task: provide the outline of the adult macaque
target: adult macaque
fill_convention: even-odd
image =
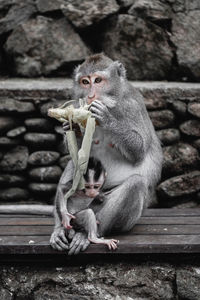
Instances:
[[[113,61],[102,54],[97,54],[90,57],[82,64],[77,67],[74,74],[73,95],[73,99],[86,98],[88,104],[91,104],[90,109],[99,126],[96,126],[91,152],[91,156],[100,161],[106,168],[107,175],[102,189],[110,192],[104,193],[104,200],[97,205],[95,209],[96,219],[99,221],[98,230],[100,236],[104,236],[114,231],[119,233],[127,231],[131,229],[141,216],[142,210],[152,202],[155,187],[160,177],[162,162],[162,153],[160,144],[148,115],[144,104],[142,95],[132,87],[126,78],[126,73],[122,64],[117,61]],[[55,228],[51,238],[51,243],[54,248],[61,250],[70,249],[69,254],[77,253],[86,249],[89,244],[86,232],[77,229],[73,235],[70,234],[70,230],[66,233],[59,213],[55,209]],[[72,180],[73,174],[73,163],[70,161],[63,173],[58,186],[56,198],[56,205],[64,197],[63,188]],[[85,206],[81,210],[88,209],[90,203],[83,202]],[[75,203],[71,203],[72,208]]]

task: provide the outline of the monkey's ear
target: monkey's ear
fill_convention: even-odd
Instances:
[[[119,76],[120,77],[126,78],[126,70],[123,64],[118,61],[116,61],[112,64],[116,64],[115,65],[117,72],[117,73]]]
[[[77,65],[79,66],[75,67],[73,74],[74,79],[77,83],[79,80],[80,74],[79,70],[80,72],[80,69],[81,65]]]

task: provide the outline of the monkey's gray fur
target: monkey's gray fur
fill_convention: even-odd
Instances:
[[[99,143],[93,143],[91,151],[91,156],[98,159],[106,169],[107,175],[103,189],[109,191],[104,194],[104,201],[99,203],[99,207],[96,213],[96,218],[99,222],[98,229],[100,237],[115,232],[124,232],[130,230],[138,220],[140,218],[143,208],[151,204],[156,185],[160,178],[162,163],[162,152],[161,147],[145,107],[142,95],[132,87],[126,78],[126,72],[122,64],[117,61],[113,61],[102,54],[97,54],[90,57],[81,65],[77,67],[74,74],[73,97],[75,99],[89,97],[89,94],[94,93],[94,100],[91,104],[90,110],[100,125],[96,127],[94,138]],[[80,230],[67,235],[61,223],[59,212],[59,204],[60,200],[64,195],[62,187],[66,186],[68,182],[72,179],[73,171],[73,165],[70,161],[59,182],[55,203],[55,217],[56,225],[51,237],[51,244],[54,248],[59,250],[70,249],[69,254],[75,254],[86,249],[89,244],[86,233]],[[96,74],[93,76],[102,76],[104,84],[92,83],[90,74]],[[89,89],[81,86],[80,81],[82,76],[86,76],[91,85]],[[79,204],[83,206],[79,201],[70,204],[71,207],[76,206],[76,209],[82,210],[84,207],[78,208]],[[85,210],[89,210],[89,203],[85,203]],[[87,80],[82,84],[89,84]],[[113,147],[109,146],[112,143]]]
[[[90,57],[81,65],[77,67],[74,74],[73,95],[73,99],[85,98],[92,99],[90,110],[98,122],[94,136],[94,142],[91,149],[91,156],[99,160],[106,170],[107,175],[105,183],[103,187],[104,191],[103,201],[93,204],[91,199],[83,201],[83,199],[73,199],[69,201],[69,211],[72,213],[81,212],[81,221],[76,220],[79,227],[66,231],[62,224],[60,210],[60,203],[69,187],[73,177],[74,167],[72,161],[69,162],[60,179],[57,190],[55,201],[54,213],[55,219],[55,227],[50,240],[52,247],[58,250],[69,250],[67,254],[76,254],[86,249],[90,243],[88,239],[88,232],[93,230],[95,218],[99,222],[98,229],[99,236],[103,236],[113,232],[124,232],[130,230],[138,220],[140,218],[143,208],[151,204],[156,185],[159,180],[161,174],[162,160],[162,152],[161,147],[145,107],[142,95],[132,87],[126,78],[126,72],[122,64],[117,61],[113,61],[102,54],[98,54]],[[27,206],[18,208],[18,213],[40,213],[41,207]],[[88,89],[81,87],[80,81],[82,76],[86,76],[92,87]],[[92,76],[101,76],[105,85],[92,83]],[[4,212],[11,213],[15,212],[17,206],[3,208]],[[44,214],[52,214],[52,208],[50,206],[42,210]],[[93,222],[89,222],[90,217],[94,214]]]

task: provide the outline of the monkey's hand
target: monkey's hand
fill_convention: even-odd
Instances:
[[[106,129],[113,128],[116,121],[116,120],[110,112],[105,104],[98,100],[94,100],[91,105],[89,110],[92,112],[92,116],[95,117],[96,120],[100,126]]]
[[[69,244],[67,238],[65,234],[65,229],[62,227],[57,227],[59,228],[55,228],[51,236],[50,241],[51,246],[56,250],[62,251],[70,249],[69,248]]]
[[[63,213],[62,214],[62,223],[65,229],[66,228],[68,230],[72,228],[72,226],[70,224],[71,219],[75,219],[76,217],[73,215],[67,212]]]
[[[73,129],[78,137],[81,136],[82,136],[82,134],[80,130],[80,126],[79,128],[78,124],[72,123],[72,131]],[[62,124],[63,128],[63,131],[66,132],[70,130],[70,124],[68,120],[66,121]]]

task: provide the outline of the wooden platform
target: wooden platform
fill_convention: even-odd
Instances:
[[[150,254],[159,253],[200,253],[200,209],[174,210],[176,209],[146,209],[138,224],[134,227],[132,231],[123,235],[119,235],[114,237],[120,240],[119,246],[116,251],[110,252],[105,245],[92,245],[81,255],[96,254],[110,254],[115,255],[116,253],[121,254],[146,253]],[[23,215],[0,215],[0,256],[5,255],[21,255],[25,254],[38,255],[44,254],[59,255],[64,253],[52,249],[49,244],[50,233],[52,233],[54,220],[50,217],[33,216]]]

